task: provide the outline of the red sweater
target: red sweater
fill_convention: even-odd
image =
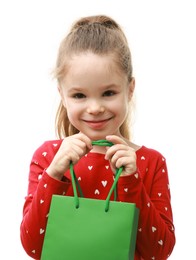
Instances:
[[[129,176],[120,177],[118,183],[118,200],[121,201],[135,203],[140,210],[137,238],[136,245],[135,260],[139,259],[152,260],[163,260],[168,258],[172,251],[175,244],[175,238],[170,197],[170,192],[166,160],[160,153],[155,150],[143,146],[136,152],[137,158],[137,173]],[[28,193],[25,199],[23,211],[23,218],[21,224],[21,238],[22,244],[27,254],[35,259],[40,259],[50,204],[52,195],[54,194],[63,195],[73,195],[70,179],[70,174],[68,170],[65,174],[64,181],[59,181],[50,177],[46,171],[61,144],[62,140],[56,140],[52,141],[47,141],[36,150],[33,156],[30,166]],[[113,174],[109,166],[109,162],[105,160],[103,154],[93,153],[87,153],[74,167],[75,172],[80,184],[85,197],[99,199],[106,199],[108,193],[113,181]]]

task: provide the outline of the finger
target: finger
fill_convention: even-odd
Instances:
[[[91,139],[81,132],[77,134],[77,137],[82,141],[83,141],[90,151],[92,148],[92,143]]]
[[[112,164],[116,167],[118,168],[122,166],[124,166],[129,162],[130,164],[130,162],[132,159],[131,160],[131,155],[128,151],[122,150],[118,150],[111,158],[111,160],[110,158]],[[127,159],[125,158],[129,158],[129,161]]]
[[[112,147],[108,148],[106,152],[105,159],[109,159],[107,160],[111,159],[114,155],[115,154],[120,152],[121,151],[122,151],[121,156],[123,156],[123,154],[131,149],[128,145],[121,144],[118,144],[114,145]]]
[[[124,167],[124,171],[127,173],[131,174],[131,173],[135,172],[136,168],[136,162],[134,160],[130,161],[130,157],[120,157],[122,158],[118,158],[118,160],[116,162],[116,168]]]
[[[111,142],[114,144],[126,144],[127,146],[127,142],[122,138],[118,136],[114,135],[108,135],[107,137],[106,135],[106,140],[107,140]]]

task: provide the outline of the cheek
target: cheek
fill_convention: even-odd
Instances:
[[[80,114],[82,110],[79,105],[68,102],[66,104],[67,114],[69,119],[75,119]]]
[[[115,113],[123,113],[128,110],[129,104],[128,97],[124,95],[122,95],[119,99],[114,101],[113,104],[110,104],[111,109],[114,109],[112,110],[117,112]]]
[[[128,107],[125,103],[125,101],[121,102],[123,101],[119,102],[120,101],[116,102],[118,101],[115,102],[108,107],[109,111],[114,115],[115,115],[116,119],[121,121],[124,120],[128,112]]]
[[[75,117],[77,113],[77,109],[74,108],[76,107],[70,106],[69,105],[65,108],[67,108],[67,114],[69,119],[74,118]]]

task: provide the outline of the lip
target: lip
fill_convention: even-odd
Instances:
[[[100,129],[104,127],[111,119],[112,118],[107,118],[109,119],[97,120],[83,120],[87,125],[94,129]]]

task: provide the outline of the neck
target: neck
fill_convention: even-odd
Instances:
[[[96,153],[105,154],[106,152],[106,147],[102,146],[100,146],[94,145],[92,150],[89,152]]]

